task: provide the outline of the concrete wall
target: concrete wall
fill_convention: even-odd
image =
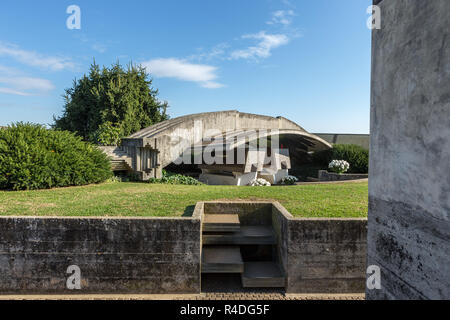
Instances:
[[[450,148],[450,0],[421,1],[411,0],[384,0],[380,2],[382,29],[373,31],[371,121],[370,177],[369,181],[368,264],[381,266],[381,290],[367,290],[366,295],[368,299],[450,299],[450,291]]]
[[[353,173],[347,174],[339,174],[331,172],[329,172],[325,170],[319,170],[318,173],[318,177],[319,181],[342,181],[351,180],[366,179],[368,178],[368,174],[351,174]]]
[[[201,225],[198,211],[192,218],[56,218],[0,217],[0,293],[179,293],[200,293],[200,277]],[[78,265],[81,270],[81,290],[70,290],[66,288],[67,268],[71,265]]]
[[[370,135],[368,134],[346,134],[326,133],[315,133],[313,134],[323,139],[331,144],[353,144],[358,145],[364,148],[369,149],[370,139]]]
[[[293,218],[280,204],[276,203],[273,206],[272,216],[274,229],[277,235],[279,247],[279,257],[287,275],[286,293],[353,293],[364,292],[365,284],[367,223],[367,219],[329,219]]]
[[[213,201],[197,203],[192,218],[70,218],[0,217],[0,293],[153,293],[200,293],[201,229],[201,220],[204,213],[238,213],[242,225],[272,225],[278,242],[274,248],[275,258],[283,267],[287,277],[286,288],[287,293],[355,293],[365,291],[366,219],[296,219],[278,203],[266,201]],[[71,264],[81,268],[81,290],[66,289],[67,269]]]
[[[224,214],[238,214],[241,225],[272,225],[272,201],[219,201],[210,201],[204,202],[204,213]]]

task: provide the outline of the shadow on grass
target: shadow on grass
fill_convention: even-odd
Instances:
[[[182,213],[182,217],[191,217],[193,214],[195,207],[195,205],[191,205],[186,207],[183,214]]]

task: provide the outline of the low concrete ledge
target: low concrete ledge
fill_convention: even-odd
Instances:
[[[321,181],[340,181],[355,180],[366,179],[368,178],[368,174],[359,174],[347,173],[341,174],[329,172],[325,170],[319,170],[318,173],[318,180]]]
[[[367,218],[295,218],[283,207],[276,201],[273,206],[273,225],[278,239],[280,260],[287,275],[286,293],[356,293],[365,291],[367,239]]]
[[[200,234],[201,222],[198,209],[192,218],[108,218],[34,217],[0,217],[0,293],[74,293],[200,293]],[[81,290],[67,290],[66,282],[68,277],[67,268],[72,265],[79,266],[81,273]]]

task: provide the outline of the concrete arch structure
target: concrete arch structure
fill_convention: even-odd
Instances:
[[[141,179],[145,180],[151,177],[160,177],[162,169],[173,162],[189,148],[203,148],[210,144],[219,142],[221,137],[225,140],[231,138],[236,140],[230,145],[234,148],[243,143],[237,137],[245,137],[247,142],[256,133],[259,138],[278,139],[281,144],[285,143],[294,153],[296,148],[305,152],[316,151],[332,148],[330,144],[321,138],[310,133],[294,122],[282,117],[273,117],[239,112],[235,110],[192,114],[164,121],[139,131],[122,140],[122,146],[110,154],[114,159],[114,152],[119,153],[123,158],[123,152],[129,155],[128,163],[131,163],[130,170],[136,172]]]

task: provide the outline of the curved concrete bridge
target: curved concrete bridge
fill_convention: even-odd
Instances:
[[[331,148],[330,144],[321,138],[310,133],[292,121],[282,117],[273,117],[239,112],[234,110],[187,115],[164,121],[139,131],[126,138],[122,139],[122,145],[118,151],[123,156],[124,151],[128,156],[132,169],[143,181],[152,177],[160,177],[163,168],[176,161],[188,150],[192,150],[194,154],[208,147],[218,150],[226,143],[225,149],[233,149],[255,143],[261,144],[261,140],[266,139],[270,145],[279,144],[281,149],[288,148],[291,153],[316,151]]]

